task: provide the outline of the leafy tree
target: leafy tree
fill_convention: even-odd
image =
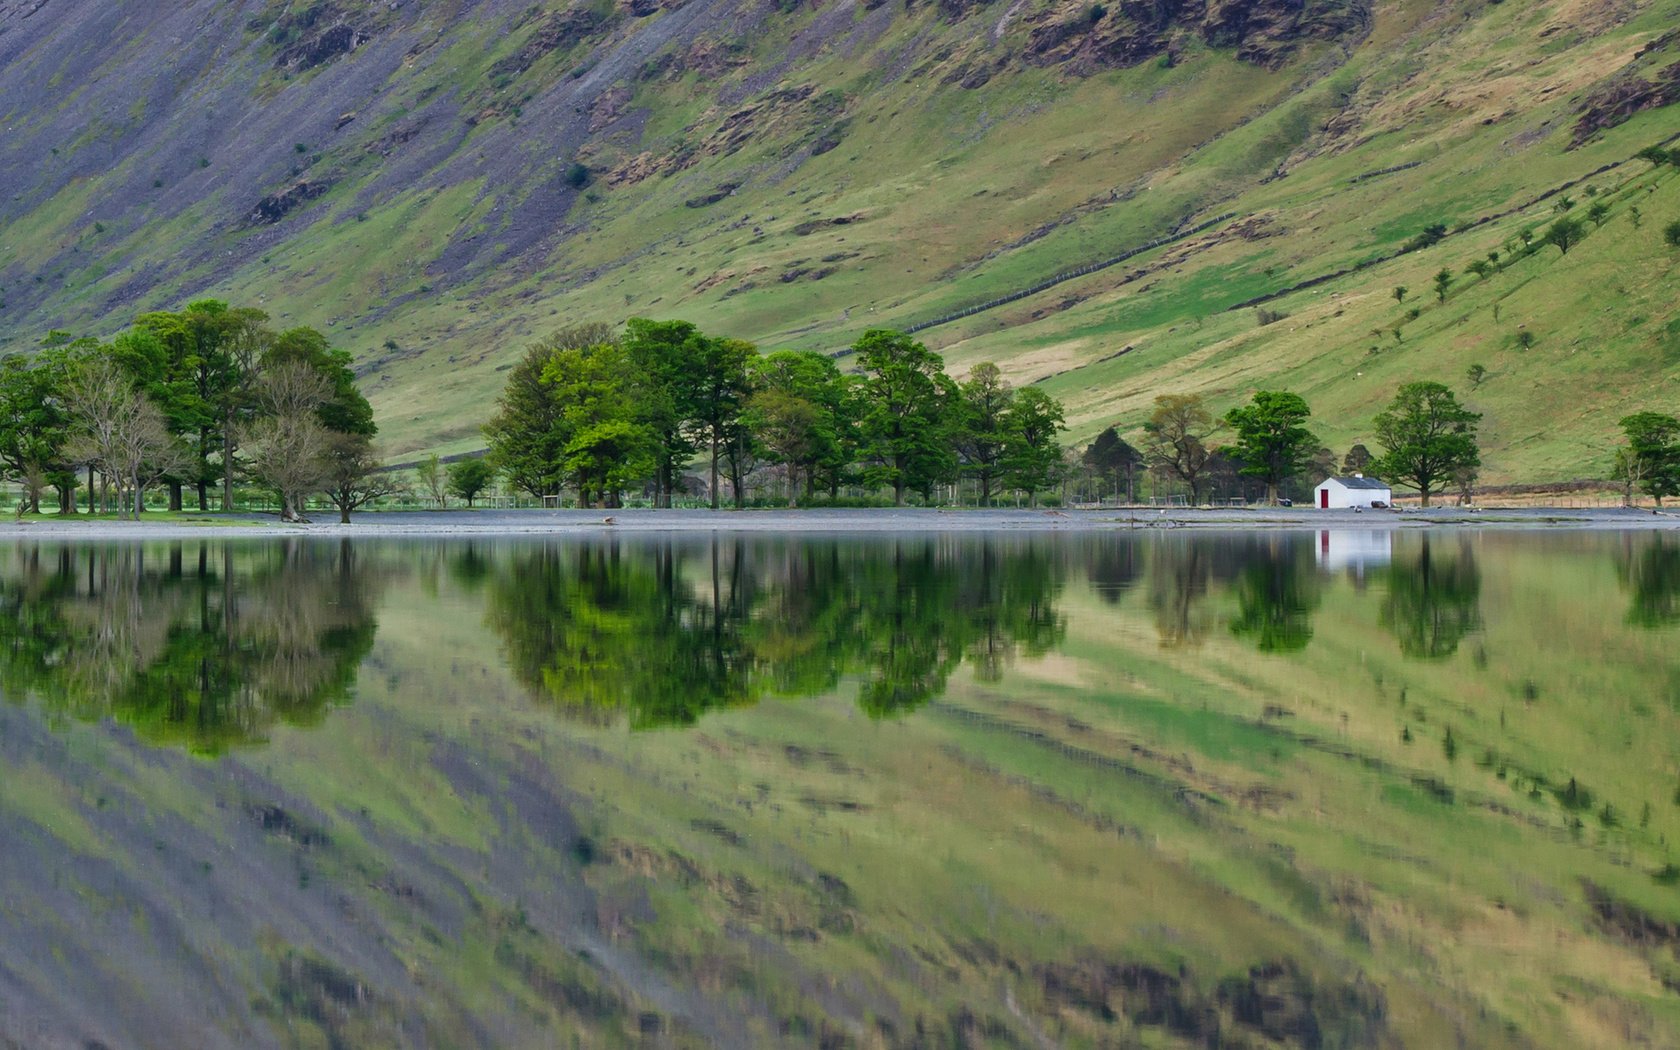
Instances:
[[[331,348],[324,335],[311,328],[295,328],[277,334],[265,349],[260,362],[262,371],[270,372],[282,365],[293,362],[307,366],[326,382],[326,390],[315,411],[319,422],[330,431],[374,437],[378,434],[371,406],[357,387],[349,353]]]
[[[1447,268],[1443,268],[1434,276],[1434,290],[1437,297],[1438,303],[1443,303],[1454,280],[1454,275]]]
[[[1642,627],[1661,627],[1680,622],[1680,547],[1662,533],[1653,533],[1639,539],[1630,546],[1618,545],[1618,576],[1630,592],[1630,607],[1625,618],[1629,624]]]
[[[814,493],[817,476],[823,470],[837,471],[846,464],[841,435],[844,428],[845,380],[832,358],[814,351],[777,351],[751,361],[753,392],[747,403],[747,421],[758,442],[773,461],[787,464],[790,485],[789,506],[797,503],[798,484],[802,478],[807,493]]]
[[[617,335],[612,326],[598,323],[566,327],[530,346],[511,370],[495,412],[484,428],[490,462],[515,486],[538,498],[558,495],[562,486],[562,451],[569,437],[563,425],[562,409],[553,386],[543,380],[546,368],[556,353],[613,342]]]
[[[1467,370],[1466,376],[1473,388],[1479,387],[1480,384],[1484,379],[1487,373],[1486,367],[1478,363],[1470,366]]]
[[[1155,407],[1144,427],[1147,436],[1144,451],[1152,469],[1183,482],[1190,488],[1192,502],[1199,503],[1210,454],[1204,440],[1215,430],[1215,424],[1200,395],[1168,394],[1154,398]]]
[[[1241,463],[1240,473],[1265,481],[1267,502],[1277,502],[1280,487],[1302,469],[1319,446],[1318,438],[1303,425],[1311,413],[1304,399],[1293,393],[1277,391],[1259,391],[1249,405],[1230,410],[1223,419],[1236,433],[1237,443],[1227,451]]]
[[[671,451],[671,444],[662,442],[649,422],[645,401],[647,388],[639,384],[628,350],[617,344],[605,343],[560,351],[547,363],[543,379],[554,386],[566,440],[561,450],[563,468],[577,489],[581,506],[592,507],[598,501],[609,507],[620,505],[620,492],[634,479],[647,477]]]
[[[1561,253],[1566,255],[1570,249],[1580,242],[1585,234],[1585,225],[1578,220],[1565,217],[1557,219],[1548,230],[1541,243],[1558,247]]]
[[[749,364],[756,354],[753,344],[734,339],[706,337],[696,347],[685,399],[690,408],[689,424],[709,451],[710,506],[715,510],[719,505],[718,464],[720,450],[727,444],[730,431],[737,428],[746,401],[751,392]]]
[[[1651,411],[1643,411],[1625,417],[1619,421],[1627,439],[1625,454],[1620,463],[1622,478],[1629,488],[1638,487],[1653,497],[1659,507],[1665,497],[1680,495],[1680,421],[1673,416]]]
[[[1361,443],[1357,443],[1349,449],[1343,460],[1341,468],[1343,473],[1347,475],[1363,474],[1369,469],[1374,458],[1366,446]]]
[[[266,365],[260,377],[257,392],[260,414],[247,428],[240,441],[250,458],[253,475],[277,494],[282,521],[307,522],[301,511],[308,494],[325,486],[329,479],[327,454],[335,432],[320,421],[321,408],[334,395],[331,381],[307,361],[292,356]]]
[[[446,508],[449,489],[447,474],[439,456],[434,453],[417,461],[414,469],[415,479],[423,493],[440,509]]]
[[[495,476],[495,469],[482,457],[474,457],[451,463],[447,470],[447,483],[450,493],[465,501],[469,508],[473,507],[476,499],[492,482]]]
[[[183,450],[169,430],[164,413],[144,392],[136,388],[129,373],[109,357],[98,357],[79,364],[69,376],[64,389],[64,403],[75,428],[67,453],[69,459],[92,464],[116,485],[122,516],[142,513],[146,487],[180,468],[184,460]]]
[[[1655,169],[1670,161],[1669,151],[1660,145],[1651,145],[1640,150],[1636,157],[1650,163]]]
[[[1588,219],[1597,227],[1601,227],[1608,217],[1610,212],[1610,206],[1605,201],[1595,201],[1589,208],[1586,214]]]
[[[353,511],[400,491],[401,485],[395,472],[384,470],[366,435],[329,432],[324,455],[324,473],[323,490],[329,501],[340,511],[340,523],[348,524]]]
[[[65,456],[73,422],[62,399],[70,365],[63,351],[46,350],[30,358],[15,354],[0,361],[0,478],[22,484],[25,493],[18,512],[39,512],[41,491],[50,483],[60,490],[60,513],[74,513],[75,469]]]
[[[1056,483],[1063,462],[1062,449],[1055,435],[1065,428],[1063,408],[1059,402],[1038,387],[1027,387],[1016,391],[1009,408],[1006,423],[1006,446],[1003,460],[1008,484],[1027,493],[1029,504],[1036,504],[1036,494]]]
[[[1680,220],[1676,220],[1666,225],[1664,229],[1664,239],[1666,244],[1672,248],[1680,248]]]
[[[1432,382],[1415,382],[1402,386],[1388,408],[1374,419],[1374,428],[1385,451],[1374,467],[1377,473],[1420,490],[1422,506],[1428,507],[1431,493],[1462,468],[1480,465],[1476,431],[1481,415],[1463,408],[1447,386]]]
[[[1119,493],[1123,479],[1128,502],[1135,499],[1133,480],[1136,468],[1144,462],[1143,454],[1120,437],[1115,428],[1111,426],[1100,433],[1080,457],[1087,467],[1111,481],[1114,492]]]
[[[642,442],[652,453],[656,506],[670,507],[679,468],[696,450],[688,435],[699,412],[698,393],[712,341],[689,322],[630,318],[621,344],[628,365],[621,380],[635,379],[639,386],[633,399],[638,414],[634,424],[617,435],[626,439],[634,429],[643,435]],[[600,446],[629,448],[616,439]]]
[[[991,506],[994,485],[1003,469],[1003,463],[1009,447],[1009,416],[1014,395],[1010,385],[993,362],[980,362],[972,368],[966,381],[961,384],[958,408],[960,421],[956,437],[957,447],[963,458],[962,471],[976,480],[979,486],[979,502],[981,506]]]
[[[863,373],[859,402],[859,427],[863,458],[868,462],[864,475],[869,483],[893,488],[895,505],[902,506],[908,489],[930,494],[933,485],[952,478],[957,464],[951,445],[953,426],[951,405],[959,395],[956,385],[944,372],[942,359],[917,341],[895,331],[877,329],[866,332],[852,347]]]
[[[1402,303],[1409,291],[1409,287],[1402,285],[1397,285],[1392,290],[1392,295],[1397,303]]]

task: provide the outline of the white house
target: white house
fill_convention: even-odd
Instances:
[[[1316,488],[1316,505],[1321,509],[1368,508],[1376,506],[1386,507],[1392,505],[1392,495],[1390,487],[1379,480],[1358,475],[1348,477],[1333,477],[1326,480]]]

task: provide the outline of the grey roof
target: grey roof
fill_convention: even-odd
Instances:
[[[1348,489],[1365,490],[1389,490],[1389,485],[1377,479],[1366,477],[1334,477],[1326,480],[1336,482]]]

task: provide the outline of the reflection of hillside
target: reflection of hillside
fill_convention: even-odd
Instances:
[[[285,541],[243,549],[224,543],[18,550],[0,578],[0,659],[0,688],[15,699],[30,694],[46,705],[84,719],[111,717],[131,725],[147,738],[209,753],[260,741],[274,723],[313,724],[328,707],[347,698],[361,660],[372,645],[379,574],[369,571],[350,544],[316,545]]]
[[[636,726],[692,723],[705,710],[755,701],[765,694],[809,695],[833,689],[844,675],[862,676],[858,704],[874,716],[910,709],[943,692],[951,673],[968,660],[983,680],[995,680],[1018,654],[1041,655],[1061,638],[1065,624],[1054,606],[1064,575],[1060,561],[1046,545],[938,538],[856,543],[828,539],[787,543],[719,537],[704,543],[607,544],[520,550],[497,566],[488,586],[490,626],[503,638],[514,674],[526,687],[584,715],[622,708]]]

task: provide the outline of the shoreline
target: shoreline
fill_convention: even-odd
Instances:
[[[872,534],[917,533],[1168,531],[1186,528],[1215,531],[1411,530],[1433,528],[1540,531],[1680,530],[1680,513],[1618,508],[1580,510],[1544,508],[1485,509],[1452,507],[1362,512],[1291,508],[1213,509],[1106,508],[1097,510],[997,509],[697,510],[472,510],[373,512],[357,515],[350,525],[319,521],[309,524],[283,524],[271,516],[206,514],[203,520],[181,521],[54,520],[0,521],[0,541],[31,539],[135,540],[139,539],[320,537],[325,538],[371,538],[526,537],[652,533]]]

